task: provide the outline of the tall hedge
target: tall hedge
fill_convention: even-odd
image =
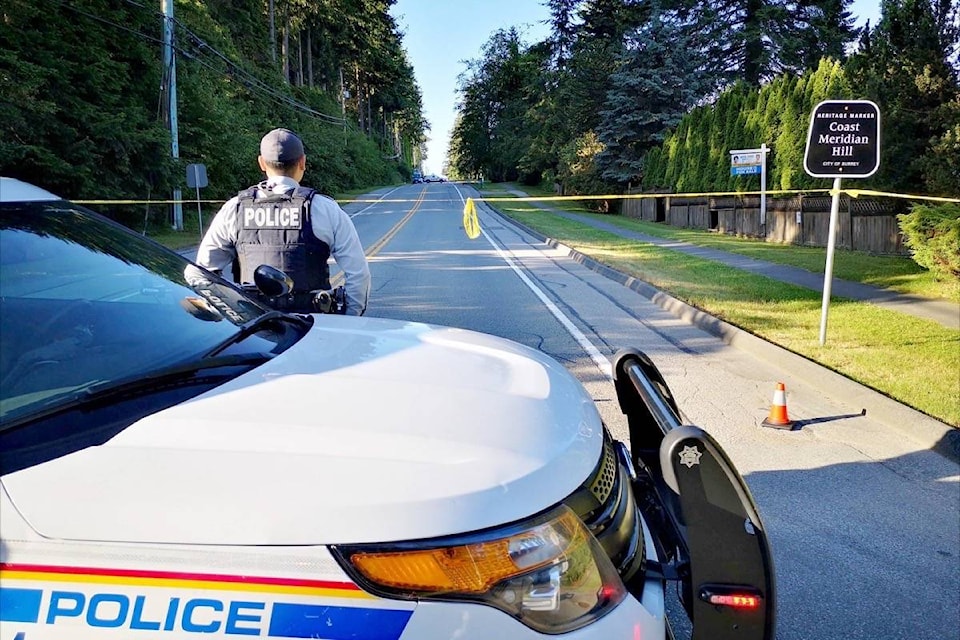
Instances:
[[[660,149],[655,149],[646,156],[642,184],[646,190],[669,189],[679,192],[753,191],[760,189],[760,176],[730,176],[730,152],[737,149],[758,148],[764,143],[772,150],[768,157],[767,189],[795,189],[824,187],[824,180],[808,177],[802,167],[809,115],[817,103],[827,99],[851,99],[853,94],[840,62],[823,58],[818,68],[799,77],[784,75],[757,90],[743,83],[738,83],[720,95],[714,103],[698,107],[685,116]]]

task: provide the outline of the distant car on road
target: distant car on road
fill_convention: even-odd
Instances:
[[[424,182],[423,176],[420,171],[414,171],[412,175],[412,184],[418,184]]]
[[[423,182],[429,183],[434,182],[445,182],[446,178],[439,176],[435,174],[429,174],[423,177]]]

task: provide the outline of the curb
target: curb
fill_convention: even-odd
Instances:
[[[593,271],[618,283],[647,298],[673,315],[720,339],[726,344],[766,360],[774,360],[809,380],[814,380],[831,394],[841,393],[854,405],[863,407],[871,418],[918,441],[932,450],[960,464],[960,430],[899,402],[881,393],[794,352],[769,342],[749,332],[728,323],[682,301],[635,277],[625,274],[605,265],[502,214],[481,201],[488,211],[554,248],[566,251],[569,257]]]

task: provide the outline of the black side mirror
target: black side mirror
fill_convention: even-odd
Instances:
[[[294,285],[293,281],[286,273],[267,264],[261,264],[254,270],[254,282],[259,291],[264,295],[271,298],[279,297],[288,295],[292,290]]]

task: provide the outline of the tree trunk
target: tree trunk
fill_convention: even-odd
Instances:
[[[304,63],[303,40],[303,33],[302,31],[297,34],[298,54],[298,60],[296,76],[297,80],[297,86],[303,87],[305,82],[304,71]]]
[[[346,108],[345,110],[346,92],[343,76],[343,69],[340,65],[339,72],[339,78],[340,82],[339,91],[339,95],[341,107],[341,111],[342,117],[344,124],[344,128],[346,125]]]
[[[271,50],[271,58],[274,63],[276,62],[277,48],[277,44],[275,24],[275,9],[274,0],[268,0],[269,27]]]
[[[744,45],[744,58],[743,76],[745,81],[750,85],[756,87],[760,86],[761,76],[764,69],[764,48],[762,28],[760,21],[760,12],[761,4],[760,0],[747,0],[746,5],[743,31],[745,40]]]
[[[283,80],[288,84],[290,83],[289,47],[289,15],[285,13],[284,20],[282,52],[281,51]]]
[[[367,111],[367,116],[368,134],[372,135],[374,132],[373,126],[374,127],[372,115],[372,90],[368,87],[366,91]]]
[[[359,64],[355,62],[355,81],[356,95],[357,111],[358,123],[360,131],[364,131],[364,113],[362,101],[362,96],[360,80],[360,75]]]
[[[307,79],[308,85],[311,89],[314,88],[314,76],[312,50],[312,29],[308,28],[307,31]]]

